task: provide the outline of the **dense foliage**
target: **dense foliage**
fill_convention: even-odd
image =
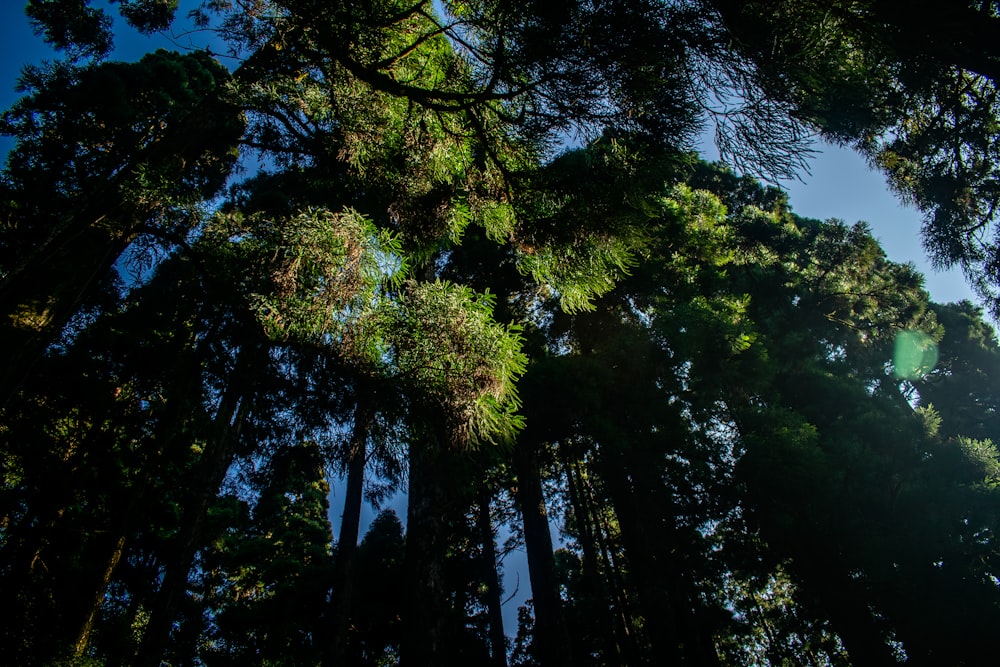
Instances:
[[[1000,310],[1000,253],[996,239],[1000,58],[990,31],[1000,20],[998,2],[959,3],[944,16],[891,0],[744,2],[724,0],[536,1],[119,0],[116,18],[90,0],[29,0],[25,11],[39,35],[63,57],[24,71],[21,97],[0,119],[14,146],[0,175],[0,337],[6,357],[0,377],[0,591],[15,617],[0,627],[2,659],[22,665],[778,665],[987,664],[1000,616],[1000,344],[978,305],[932,303],[915,268],[890,262],[865,224],[797,217],[782,191],[759,183],[805,167],[813,134],[857,148],[927,215],[923,238],[936,262],[961,265],[994,313]],[[111,60],[116,27],[146,34],[189,25],[211,36],[210,48],[185,54],[158,50],[130,63]],[[529,595],[515,628],[503,626],[504,595],[515,589],[503,559],[516,548],[526,552]],[[707,164],[690,149],[704,130],[714,128],[724,164]],[[362,506],[384,507],[392,497],[406,499],[406,517],[385,508],[362,535]]]

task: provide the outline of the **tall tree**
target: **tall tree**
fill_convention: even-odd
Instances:
[[[261,494],[246,525],[231,526],[224,549],[212,555],[211,565],[205,564],[216,590],[211,592],[213,629],[209,634],[215,648],[201,657],[205,664],[241,664],[248,660],[292,664],[317,664],[323,648],[322,613],[332,579],[333,561],[331,550],[325,462],[315,443],[304,443],[297,447],[287,447],[276,452],[264,470]]]
[[[978,661],[996,616],[995,481],[1000,465],[992,436],[994,342],[972,307],[930,305],[914,269],[889,262],[865,226],[797,219],[782,195],[685,153],[706,123],[713,123],[725,158],[771,178],[803,167],[812,131],[859,149],[929,214],[925,238],[940,262],[961,262],[986,294],[998,284],[988,230],[994,214],[995,53],[982,34],[996,20],[994,3],[963,4],[939,23],[970,28],[957,39],[940,39],[927,9],[901,14],[897,2],[530,2],[273,0],[201,3],[188,19],[215,36],[210,52],[153,53],[134,63],[105,62],[114,38],[106,12],[87,0],[27,2],[34,28],[68,59],[25,72],[26,94],[1,121],[16,142],[1,178],[0,327],[9,359],[0,387],[3,522],[0,526],[0,590],[24,607],[24,617],[0,632],[8,653],[24,663],[90,659],[115,664],[271,662],[504,662],[493,511],[508,484],[520,517],[508,527],[525,541],[534,601],[516,660],[546,664],[706,664],[758,660],[810,663]],[[385,512],[358,545],[363,494],[396,487],[408,479],[407,529]],[[183,25],[174,0],[130,0],[117,4],[126,24],[144,33]],[[324,503],[327,470],[345,473],[345,506],[335,555]],[[953,648],[946,636],[973,627],[976,636]],[[553,550],[551,524],[563,524],[565,544]],[[234,59],[231,73],[212,55],[222,48]],[[909,339],[919,358],[892,357]]]
[[[932,7],[911,9],[894,0],[822,3],[794,0],[777,4],[710,0],[706,7],[715,12],[738,50],[755,63],[751,74],[768,96],[788,102],[796,116],[834,142],[854,147],[887,175],[895,191],[924,212],[923,243],[939,266],[960,266],[983,297],[996,309],[998,276],[996,229],[998,148],[996,141],[998,52],[987,37],[998,22],[995,2],[957,2],[947,8]]]
[[[450,647],[446,622],[449,615],[443,577],[448,515],[462,504],[455,484],[448,479],[460,470],[454,449],[510,440],[522,422],[515,412],[518,402],[514,383],[525,367],[517,330],[492,321],[492,300],[489,295],[478,295],[466,288],[442,282],[408,284],[391,337],[395,345],[400,372],[412,388],[409,396],[412,434],[409,444],[409,499],[407,519],[407,622],[402,659],[418,664],[446,654]]]
[[[135,63],[111,63],[80,68],[61,64],[27,70],[21,85],[32,92],[4,114],[0,131],[15,137],[16,146],[8,157],[2,184],[4,216],[3,251],[0,257],[0,312],[3,322],[3,343],[10,356],[3,375],[2,399],[8,401],[38,358],[82,305],[87,302],[129,244],[144,236],[169,246],[183,240],[187,232],[199,223],[198,205],[219,191],[236,158],[236,143],[245,127],[239,109],[222,100],[228,72],[206,54],[181,55],[158,51]]]

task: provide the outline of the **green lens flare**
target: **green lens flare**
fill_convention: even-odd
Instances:
[[[897,378],[913,380],[922,377],[932,370],[938,361],[938,349],[936,344],[930,336],[920,330],[903,330],[895,338],[893,362],[894,368],[894,373]]]

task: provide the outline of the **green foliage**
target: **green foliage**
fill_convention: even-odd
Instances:
[[[973,474],[981,478],[984,483],[995,484],[1000,480],[1000,454],[990,440],[980,441],[964,437],[958,437],[958,445],[969,467],[975,471]]]
[[[894,2],[570,1],[203,2],[193,18],[240,57],[231,72],[208,52],[149,54],[134,63],[102,62],[112,45],[108,16],[85,0],[31,0],[26,8],[34,28],[69,59],[25,70],[22,97],[0,120],[15,143],[0,181],[0,339],[9,356],[0,380],[0,590],[23,614],[0,632],[1,648],[13,661],[90,660],[112,664],[315,664],[336,657],[358,665],[503,660],[497,648],[496,515],[529,555],[533,594],[513,659],[520,664],[879,664],[901,651],[918,664],[981,663],[998,619],[998,346],[990,326],[972,304],[932,305],[913,266],[891,263],[866,225],[797,218],[783,193],[686,153],[705,120],[715,123],[721,152],[735,164],[774,176],[801,167],[813,132],[858,149],[928,215],[924,239],[941,264],[961,263],[985,295],[996,291],[996,84],[1000,70],[993,3],[958,3],[946,13]],[[396,515],[383,511],[357,548],[352,577],[335,568],[326,471],[347,469],[353,518],[363,497],[382,499],[409,473],[408,537]],[[121,0],[117,10],[140,34],[182,27],[178,0]],[[894,342],[912,334],[919,356],[893,356]],[[344,639],[332,652],[321,642],[341,616]],[[563,523],[564,543],[552,553],[549,519]],[[937,22],[962,29],[952,44],[931,28]]]
[[[43,35],[46,41],[57,49],[68,51],[71,57],[85,57],[98,58],[106,56],[112,49],[111,19],[100,9],[91,8],[87,0],[73,0],[69,2],[61,2],[50,0],[31,0],[26,7],[25,11],[36,32]]]
[[[235,144],[244,128],[240,112],[220,99],[230,74],[219,63],[203,53],[182,56],[161,50],[147,55],[135,63],[108,63],[79,68],[61,64],[26,69],[20,84],[23,90],[32,92],[3,115],[3,132],[16,137],[17,146],[8,159],[8,175],[23,188],[37,181],[47,183],[53,192],[72,196],[83,183],[120,179],[141,168],[158,173],[155,182],[207,197],[218,191],[237,157]],[[147,203],[160,206],[170,203],[169,190],[148,191],[144,188],[130,194],[135,198],[145,198]]]
[[[269,291],[251,295],[251,304],[269,337],[279,340],[295,339],[320,341],[339,346],[351,357],[350,349],[361,360],[377,364],[380,353],[377,344],[365,330],[384,296],[385,288],[397,282],[405,269],[399,245],[390,233],[377,230],[369,220],[352,210],[337,214],[322,210],[312,210],[282,222],[266,221],[243,221],[235,229],[225,228],[228,234],[239,233],[240,228],[259,235],[262,254],[268,255]],[[245,244],[249,240],[244,238],[238,242]]]
[[[615,238],[603,238],[593,237],[586,242],[531,251],[521,256],[520,269],[539,283],[549,283],[559,296],[562,308],[570,313],[582,310],[594,310],[593,299],[611,290],[621,278],[627,275],[636,262],[633,256],[634,248],[628,243]]]
[[[25,11],[35,30],[55,49],[65,51],[71,59],[83,58],[100,59],[109,55],[113,46],[112,20],[103,9],[90,7],[90,0],[29,0]],[[144,34],[148,34],[168,29],[172,24],[179,5],[179,0],[119,0],[119,13],[129,24]]]
[[[692,194],[682,187],[659,199],[654,193],[666,179],[676,176],[678,160],[668,158],[661,161],[645,160],[637,156],[627,140],[605,137],[584,149],[568,151],[540,172],[534,185],[519,204],[524,222],[514,233],[518,248],[518,269],[537,282],[549,285],[559,297],[562,308],[569,313],[594,309],[594,299],[612,290],[637,264],[641,255],[648,251],[653,229],[664,224],[706,232],[714,225],[707,219],[725,214],[724,207],[707,204],[712,198]]]
[[[451,438],[460,446],[477,445],[491,442],[508,443],[524,424],[517,412],[519,405],[515,382],[525,369],[527,359],[521,349],[520,326],[497,324],[492,318],[495,296],[488,294],[478,294],[466,287],[445,282],[419,283],[406,283],[399,309],[394,313],[389,334],[400,378],[416,390],[417,401],[441,410]]]
[[[318,448],[311,442],[276,452],[265,471],[260,497],[249,516],[227,526],[216,546],[207,553],[209,594],[215,609],[202,660],[207,664],[238,664],[248,658],[266,665],[314,663],[323,649],[316,640],[332,574],[333,560],[331,551],[328,496],[331,491],[324,478],[323,462]]]
[[[4,343],[15,355],[0,385],[6,396],[24,379],[30,360],[52,342],[84,302],[94,299],[107,283],[107,275],[130,243],[139,241],[132,258],[141,270],[148,270],[154,256],[149,250],[177,243],[200,222],[203,203],[221,188],[237,157],[236,144],[244,128],[241,112],[222,99],[228,71],[205,53],[183,56],[158,50],[135,63],[109,63],[78,68],[63,63],[27,70],[21,83],[32,92],[3,114],[0,130],[17,138],[0,182],[0,242],[0,275],[7,286],[0,307]]]
[[[173,21],[181,0],[121,0],[119,11],[129,24],[146,34],[168,29]]]
[[[742,50],[757,64],[756,77],[766,92],[795,106],[794,113],[834,142],[855,147],[886,174],[894,190],[925,213],[924,243],[939,266],[961,266],[983,297],[997,307],[998,255],[995,220],[998,197],[997,91],[1000,57],[989,36],[998,26],[994,3],[958,2],[945,13],[933,8],[914,9],[893,1],[833,2],[824,7],[811,2],[745,3],[720,0],[713,2],[735,34]],[[944,35],[963,35],[959,40]]]
[[[998,394],[994,386],[999,360],[995,330],[983,318],[982,310],[967,301],[956,304],[932,305],[933,310],[944,331],[938,345],[940,360],[936,368],[918,384],[921,405],[938,405],[947,418],[942,420],[942,434],[947,437],[965,436],[980,440],[989,439],[995,441],[1000,435],[994,415],[994,406]]]

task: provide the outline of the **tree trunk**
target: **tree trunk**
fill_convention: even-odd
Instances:
[[[423,667],[428,665],[449,664],[446,654],[449,646],[446,636],[450,612],[445,582],[444,563],[447,547],[447,526],[446,517],[449,479],[442,468],[444,463],[438,444],[426,436],[411,443],[409,457],[409,490],[404,565],[403,633],[400,664],[404,667]]]
[[[567,666],[573,665],[568,629],[563,615],[556,577],[553,550],[540,474],[537,452],[533,445],[521,442],[515,446],[514,461],[518,482],[515,497],[522,516],[525,543],[535,616],[535,641],[540,662],[546,667]]]
[[[482,546],[483,576],[487,586],[486,592],[492,664],[496,667],[507,667],[506,646],[506,637],[503,625],[501,589],[497,568],[497,559],[490,505],[490,495],[484,487],[477,502],[477,524]]]
[[[204,520],[212,503],[216,499],[221,485],[236,453],[241,428],[249,413],[249,390],[242,372],[249,355],[243,350],[213,420],[212,435],[192,477],[193,483],[190,489],[190,497],[184,508],[172,555],[168,555],[164,564],[165,575],[153,605],[137,656],[137,665],[159,665],[182,597],[187,587],[190,570],[200,544]]]
[[[671,498],[671,490],[662,484],[662,463],[656,454],[624,444],[612,454],[606,452],[601,461],[603,476],[618,522],[630,574],[647,628],[646,634],[655,664],[676,664],[716,666],[720,664],[713,637],[713,627],[706,619],[704,606],[693,583],[691,568],[685,562],[686,548],[698,539],[695,535],[685,534],[676,527],[676,507]]]
[[[111,555],[101,576],[91,603],[88,608],[81,627],[74,642],[73,653],[77,658],[83,657],[89,642],[96,618],[104,601],[111,578],[122,556],[126,539],[124,535],[120,535],[115,542]]]
[[[348,452],[348,476],[345,490],[344,509],[339,533],[333,585],[329,609],[331,638],[324,652],[324,665],[331,667],[346,664],[352,597],[352,579],[360,527],[360,520],[363,498],[364,475],[367,452],[367,440],[375,413],[363,403],[362,398],[355,408],[353,429]]]
[[[672,548],[669,541],[664,542],[661,534],[659,543],[651,543],[643,529],[635,511],[631,490],[622,470],[610,470],[604,477],[614,511],[617,518],[623,546],[628,563],[629,576],[636,591],[642,614],[645,621],[646,636],[654,664],[673,665],[686,664],[683,648],[686,638],[681,636],[673,608],[672,591],[665,590],[663,579],[651,559],[652,549],[663,550]]]
[[[570,501],[577,527],[580,533],[580,544],[583,555],[583,582],[585,593],[601,607],[603,649],[608,658],[613,655],[622,664],[637,664],[638,653],[627,620],[627,612],[622,599],[613,564],[606,545],[601,525],[595,514],[593,501],[589,485],[584,477],[581,464],[564,453],[563,461]],[[608,591],[599,563],[598,551],[602,552],[608,571],[609,584],[615,592],[613,596],[614,611],[601,603],[608,599]]]

